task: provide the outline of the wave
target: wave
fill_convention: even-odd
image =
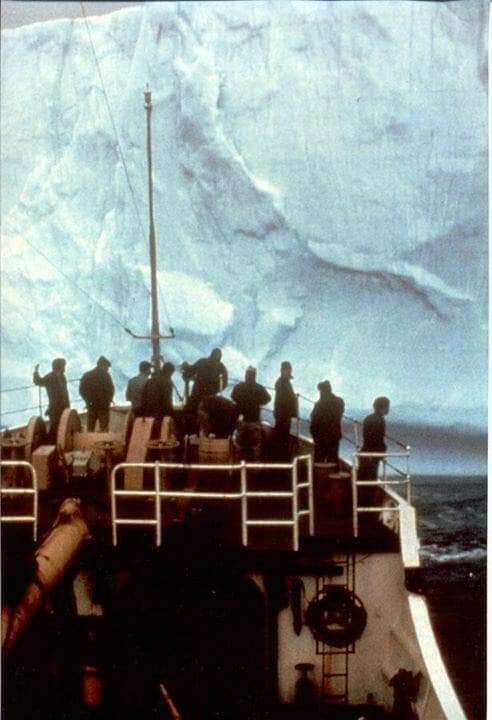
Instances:
[[[438,564],[451,563],[455,564],[468,563],[474,564],[484,562],[487,556],[487,551],[485,546],[478,546],[467,548],[457,545],[446,546],[434,544],[430,544],[421,546],[420,551],[421,558],[425,561]]]

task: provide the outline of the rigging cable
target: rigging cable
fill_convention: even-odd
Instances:
[[[122,149],[117,128],[111,108],[109,100],[97,55],[83,1],[79,0],[80,5],[90,43],[95,63],[107,109],[113,130],[121,161],[123,166],[126,179],[132,198],[136,217],[143,237],[147,240],[147,234],[143,226],[138,207],[135,191],[131,182],[128,169]],[[169,326],[171,325],[169,314],[167,308],[166,303],[163,301],[164,312]],[[147,292],[150,296],[150,291],[144,283]]]
[[[96,300],[85,290],[76,283],[52,261],[44,252],[40,250],[29,240],[25,237],[21,238],[36,252],[40,255],[58,272],[67,280],[70,285],[74,287],[87,297],[90,301],[99,307],[121,327],[125,329],[124,324],[118,319],[116,315],[103,306],[100,302]]]

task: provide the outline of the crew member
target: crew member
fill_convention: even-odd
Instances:
[[[373,406],[374,412],[366,417],[363,422],[363,445],[360,452],[373,452],[382,453],[386,452],[385,434],[386,430],[385,417],[388,413],[390,408],[390,400],[386,397],[379,397],[374,400]],[[380,458],[360,457],[359,464],[358,479],[365,480],[370,480],[377,479]]]
[[[114,396],[114,386],[109,371],[111,364],[106,357],[102,356],[98,359],[96,367],[84,374],[81,379],[79,387],[80,394],[86,403],[88,411],[87,428],[88,432],[93,432],[96,427],[96,422],[99,421],[99,428],[100,432],[106,432],[109,427],[109,409]]]
[[[314,442],[314,462],[320,462],[335,463],[338,469],[339,460],[338,455],[340,440],[342,436],[341,423],[345,405],[343,399],[333,394],[330,381],[325,381],[318,384],[320,398],[316,403],[311,415],[310,429]]]
[[[160,371],[156,371],[148,381],[143,389],[141,409],[141,414],[145,417],[152,417],[161,422],[165,416],[171,416],[173,413],[173,387],[172,376],[175,370],[175,366],[171,362],[166,362]]]
[[[132,410],[137,417],[141,414],[142,396],[144,388],[148,381],[151,374],[152,365],[147,361],[142,361],[139,366],[139,374],[129,380],[126,392],[126,399],[131,402]]]
[[[290,431],[291,419],[298,416],[298,401],[293,389],[291,382],[293,377],[291,363],[287,361],[281,362],[280,376],[275,384],[274,414],[275,422],[274,434],[279,456],[288,459],[290,455]]]
[[[226,367],[221,361],[222,354],[220,349],[215,348],[208,358],[201,358],[193,365],[189,369],[187,376],[194,380],[194,383],[190,399],[198,404],[199,401],[205,397],[216,394],[223,391],[228,386],[228,373]]]
[[[217,438],[228,438],[234,431],[238,416],[238,408],[232,401],[219,395],[209,395],[202,400],[199,405],[198,414],[200,429],[206,436],[213,435]]]
[[[43,377],[39,376],[39,363],[35,367],[33,377],[33,382],[35,385],[45,387],[47,391],[49,404],[45,414],[49,417],[50,423],[49,438],[51,442],[55,442],[60,418],[64,409],[70,407],[70,404],[65,373],[66,361],[62,358],[57,358],[52,361],[52,371]]]
[[[262,406],[267,404],[271,401],[271,396],[263,386],[256,382],[256,369],[252,367],[248,367],[245,373],[245,381],[241,382],[234,386],[231,395],[231,399],[236,403],[239,413],[242,415],[245,422],[252,422],[256,423],[260,421],[260,410]]]

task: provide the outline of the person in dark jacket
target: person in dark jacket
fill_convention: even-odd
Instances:
[[[330,382],[325,381],[318,384],[320,398],[316,403],[311,415],[310,429],[314,442],[314,462],[320,462],[335,463],[338,469],[339,460],[338,455],[340,440],[342,436],[341,423],[345,406],[343,399],[333,394]]]
[[[46,413],[50,421],[49,440],[55,443],[60,418],[64,409],[70,407],[70,404],[65,374],[66,362],[64,358],[57,358],[52,361],[52,371],[42,378],[39,373],[39,363],[35,367],[33,377],[33,383],[38,386],[45,387],[48,395],[49,404]]]
[[[96,427],[96,422],[99,421],[99,428],[100,432],[106,432],[109,427],[109,409],[114,396],[114,386],[109,371],[111,364],[109,360],[103,356],[98,359],[96,367],[84,374],[81,379],[79,387],[80,394],[86,403],[88,411],[87,428],[88,432],[93,432]]]
[[[222,354],[220,349],[217,348],[213,350],[208,358],[201,358],[188,369],[187,376],[195,381],[190,398],[196,405],[205,397],[216,394],[223,391],[228,386],[228,373],[226,367],[221,361]]]
[[[298,401],[291,384],[292,374],[292,367],[290,362],[285,361],[281,363],[281,374],[275,384],[274,417],[275,421],[274,434],[279,456],[287,459],[290,455],[290,433],[291,419],[298,416]]]
[[[262,406],[267,404],[271,401],[271,396],[263,386],[256,382],[256,369],[252,367],[248,367],[245,373],[245,381],[241,382],[234,386],[231,394],[231,398],[236,404],[240,415],[242,415],[245,422],[260,422],[260,410]]]
[[[362,452],[373,452],[382,453],[386,452],[385,434],[386,430],[385,417],[388,413],[390,408],[390,400],[386,397],[379,397],[374,400],[373,406],[374,412],[366,417],[363,422],[363,445],[361,449]],[[377,479],[380,458],[366,458],[362,457],[359,461],[358,479],[365,480],[370,480]]]
[[[198,413],[200,429],[207,437],[212,434],[217,438],[228,438],[234,431],[238,416],[238,407],[230,400],[218,395],[209,395],[200,402]]]
[[[126,399],[131,402],[133,413],[138,417],[141,413],[142,397],[144,388],[148,381],[151,374],[152,365],[147,361],[142,361],[139,366],[139,374],[129,380],[126,392]]]
[[[145,417],[152,417],[161,422],[165,416],[171,416],[173,413],[173,387],[172,376],[175,370],[175,366],[171,362],[166,362],[160,371],[154,373],[147,382],[143,390],[141,409],[141,415]]]

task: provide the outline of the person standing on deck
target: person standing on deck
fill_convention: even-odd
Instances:
[[[39,363],[35,367],[33,377],[33,383],[38,386],[45,387],[48,395],[49,404],[45,414],[49,417],[50,423],[49,437],[50,441],[55,442],[60,418],[64,410],[70,407],[69,397],[67,387],[67,381],[65,375],[66,361],[62,358],[57,358],[52,361],[52,371],[43,377],[39,376]]]
[[[142,397],[145,386],[149,380],[152,367],[150,362],[146,361],[142,361],[139,366],[139,375],[130,379],[127,386],[126,395],[126,399],[131,402],[132,410],[137,418],[141,413]]]
[[[245,373],[245,381],[241,382],[234,386],[231,395],[231,399],[236,403],[239,412],[243,417],[243,421],[251,423],[258,423],[260,420],[260,410],[262,406],[267,404],[271,401],[271,396],[263,386],[256,382],[256,369],[252,367],[248,367]]]
[[[201,401],[206,397],[215,395],[223,391],[228,386],[228,373],[226,367],[221,361],[222,354],[220,348],[215,348],[208,358],[201,358],[194,364],[183,363],[181,367],[184,380],[186,384],[193,380],[194,382],[191,394],[188,399],[185,406],[185,412],[187,429],[190,433],[197,430],[197,425],[198,407]]]
[[[160,371],[155,372],[145,385],[142,395],[141,412],[140,414],[145,417],[152,417],[161,422],[165,416],[172,416],[173,412],[173,388],[172,375],[175,370],[175,366],[171,362],[166,362]]]
[[[109,360],[103,356],[98,359],[96,367],[84,374],[81,379],[79,387],[80,394],[86,403],[88,411],[87,428],[88,432],[95,432],[96,422],[99,421],[99,428],[100,432],[107,432],[109,427],[109,409],[114,396],[114,386],[109,371],[111,364]]]
[[[386,397],[377,397],[373,404],[374,412],[366,417],[363,422],[363,445],[360,452],[373,452],[382,453],[386,452],[385,434],[386,430],[385,417],[389,412],[390,406],[390,400]],[[365,480],[372,480],[377,479],[380,458],[361,457],[359,461],[358,479]]]
[[[334,463],[338,469],[339,460],[338,456],[340,440],[342,436],[341,423],[345,406],[343,399],[333,394],[330,381],[325,381],[318,384],[320,398],[312,410],[310,429],[314,442],[314,462],[321,462]]]
[[[279,455],[283,458],[288,458],[290,454],[290,431],[291,419],[298,416],[298,401],[291,384],[291,379],[293,378],[291,362],[286,361],[281,362],[281,371],[280,376],[275,384],[274,416],[275,420],[274,434],[275,440]]]

